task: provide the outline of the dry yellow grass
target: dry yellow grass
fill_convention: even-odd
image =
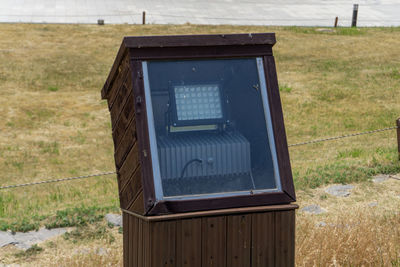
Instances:
[[[302,191],[298,191],[299,207],[317,203],[328,212],[317,215],[311,215],[297,210],[296,239],[296,266],[400,266],[400,194],[400,181],[393,179],[378,184],[370,183],[356,184],[350,196],[345,198],[334,197],[326,194],[323,188]],[[38,245],[44,249],[39,255],[20,258],[14,256],[19,250],[11,246],[0,249],[0,256],[6,264],[16,263],[29,266],[122,266],[122,235],[115,229],[107,229],[107,233],[93,240],[83,238],[75,242],[60,237]],[[104,222],[98,225],[84,228],[83,235],[87,232],[92,233],[100,226],[105,226]],[[374,202],[378,204],[375,206],[369,204]],[[111,238],[116,240],[110,243]]]
[[[100,27],[96,25],[58,25],[0,24],[0,156],[0,186],[41,180],[48,177],[55,178],[95,173],[114,169],[110,121],[106,103],[100,100],[100,92],[123,36],[161,34],[276,32],[278,43],[274,47],[288,139],[289,143],[391,126],[400,114],[400,28],[340,29],[332,33],[316,32],[314,28],[174,25],[108,25]],[[332,213],[324,220],[334,225],[344,221],[355,222],[359,217],[366,218],[351,230],[315,227],[319,216],[308,217],[298,214],[298,250],[296,262],[300,265],[334,265],[334,258],[338,265],[390,265],[390,260],[398,260],[400,252],[395,245],[388,247],[380,240],[398,241],[398,202],[381,200],[385,207],[397,203],[385,212],[377,215],[373,209],[361,207],[362,214],[350,208],[369,196],[360,193],[359,197],[342,200],[330,200],[328,208]],[[297,188],[306,191],[299,193],[299,203],[326,202],[322,196],[312,198],[309,194],[324,194],[319,190],[307,189],[330,183],[366,181],[368,176],[379,171],[400,172],[396,151],[395,132],[391,131],[382,133],[289,149]],[[115,176],[0,191],[0,227],[25,220],[41,223],[41,218],[52,216],[58,210],[79,205],[119,207]],[[75,244],[64,252],[46,248],[44,252],[55,255],[50,262],[64,261],[76,266],[103,260],[90,255],[74,258],[71,253]],[[120,263],[120,244],[116,246],[109,263]],[[377,258],[375,242],[379,241],[383,262]],[[369,184],[364,182],[358,185],[368,192]],[[319,245],[324,256],[314,254]],[[368,254],[362,253],[363,248],[368,248]],[[382,196],[389,188],[379,191]],[[385,231],[391,227],[397,231]],[[343,249],[338,251],[340,243]]]

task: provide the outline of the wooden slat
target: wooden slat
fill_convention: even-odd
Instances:
[[[181,213],[173,214],[168,214],[156,216],[143,216],[123,209],[123,211],[129,213],[142,219],[148,221],[161,221],[178,219],[191,218],[204,217],[222,215],[227,215],[247,213],[256,213],[269,211],[290,210],[294,209],[298,209],[298,205],[294,204],[287,204],[283,205],[273,205],[265,206],[247,207],[224,209],[212,210]]]
[[[277,159],[281,181],[282,190],[291,198],[291,202],[296,201],[292,174],[287,141],[286,136],[282,107],[280,98],[278,82],[276,71],[275,61],[273,56],[264,56],[264,70],[266,78],[268,97],[269,104],[276,147]]]
[[[124,162],[118,172],[120,176],[118,181],[120,190],[120,192],[124,189],[129,180],[137,169],[140,164],[139,159],[139,154],[138,145],[136,141],[135,143],[128,154]],[[141,177],[138,178],[141,179]]]
[[[152,232],[150,232],[150,223],[148,222],[143,222],[142,234],[143,254],[143,261],[142,265],[139,266],[142,267],[152,267],[151,264],[151,256],[152,250],[151,248],[153,244],[151,242],[151,236]]]
[[[193,219],[178,220],[176,228],[177,232],[176,243],[176,267],[201,267],[201,259],[202,261],[201,252],[201,227],[202,229],[201,221],[201,218]]]
[[[138,219],[138,236],[137,235],[138,252],[137,267],[145,266],[144,265],[144,250],[143,233],[143,224],[148,223],[140,219]]]
[[[134,266],[133,257],[133,252],[134,244],[135,240],[133,235],[134,231],[134,224],[135,218],[134,220],[133,216],[129,218],[128,239],[129,239],[128,254],[128,266]]]
[[[116,126],[116,123],[118,119],[119,118],[123,107],[124,107],[125,103],[127,100],[130,92],[126,84],[124,83],[119,90],[113,105],[110,111],[111,117],[111,122],[113,130]]]
[[[102,89],[101,93],[102,99],[110,99],[110,96],[109,96],[111,88],[115,79],[117,74],[118,68],[123,60],[127,55],[127,50],[124,43],[123,41],[119,49],[116,57],[109,73],[106,81]]]
[[[132,121],[128,127],[120,144],[115,151],[115,152],[114,156],[117,169],[118,171],[122,165],[124,161],[126,156],[131,149],[136,140],[137,135],[136,134],[136,127],[135,120],[132,120]]]
[[[182,214],[186,212],[197,211],[209,211],[211,206],[214,209],[220,209],[245,207],[258,206],[267,203],[271,205],[275,204],[288,204],[292,202],[292,198],[285,192],[273,192],[269,193],[263,193],[250,195],[232,196],[198,199],[171,200],[167,199],[164,201],[156,203],[152,208],[148,214],[155,215],[169,213],[180,213]],[[152,181],[154,179],[148,179]]]
[[[279,266],[275,264],[275,253],[274,247],[275,233],[275,227],[274,229],[275,221],[274,212],[267,212],[265,213],[260,213],[252,214],[252,256],[251,254],[252,259],[251,261],[253,267]]]
[[[128,209],[133,203],[135,201],[142,190],[141,179],[141,167],[138,167],[137,169],[132,175],[127,184],[123,189],[120,194],[120,200],[121,208],[126,209]]]
[[[135,218],[135,217],[126,213],[124,213],[122,214],[123,220],[123,258],[124,266],[128,266],[128,260],[129,252],[130,248],[129,243],[130,238],[129,233],[129,222],[131,218]]]
[[[227,244],[226,242],[227,250],[227,266],[232,267],[242,267],[251,266],[251,260],[250,262],[251,254],[251,215],[237,215],[235,216],[227,216]]]
[[[131,219],[133,223],[133,227],[131,235],[130,235],[132,240],[133,238],[132,244],[130,250],[131,256],[132,266],[138,266],[138,249],[140,245],[142,244],[138,243],[139,237],[138,239],[139,229],[139,219],[137,218],[131,218]]]
[[[295,211],[294,210],[288,211],[275,212],[275,254],[275,266],[290,267],[294,267],[295,263],[295,242],[294,244],[295,236]]]
[[[152,36],[124,37],[123,42],[127,48],[137,48],[156,47],[160,48],[171,47],[185,47],[190,46],[194,47],[211,46],[217,46],[236,45],[240,46],[245,45],[255,45],[259,44],[266,45],[273,45],[276,41],[274,33],[250,33],[248,34],[229,34],[207,35],[181,35],[159,36]]]
[[[175,250],[176,246],[175,242],[176,238],[176,221],[171,221],[167,222],[156,222],[150,224],[151,244],[151,255],[150,253],[151,261],[151,267],[159,267],[163,266],[168,267],[176,267],[176,261],[175,257],[176,252]]]
[[[134,100],[133,93],[130,93],[122,110],[119,116],[120,116],[112,133],[114,144],[114,149],[116,149],[119,145],[124,134],[128,126],[134,118],[135,117],[135,113],[133,103]]]
[[[219,216],[217,217],[212,217],[202,218],[202,266],[206,267],[222,267],[227,266],[226,263],[226,216]]]
[[[143,189],[142,191],[141,189],[136,198],[130,206],[129,206],[127,211],[133,212],[131,213],[133,214],[142,214],[142,216],[145,212],[144,207],[143,193]]]
[[[108,92],[108,104],[109,110],[111,110],[113,106],[119,91],[122,85],[125,81],[127,74],[129,70],[129,56],[126,54],[125,56],[118,66],[116,66],[116,71],[113,82],[112,80],[111,88]]]
[[[264,45],[253,45],[251,46],[231,46],[209,47],[167,47],[162,49],[156,48],[131,48],[130,53],[131,59],[135,60],[168,59],[192,59],[210,57],[226,58],[239,57],[256,57],[261,56],[268,55],[272,56],[272,47]]]
[[[144,91],[144,87],[142,63],[141,61],[131,61],[133,91],[135,96],[135,105],[137,132],[137,137],[139,141],[140,159],[142,170],[142,176],[143,196],[146,214],[154,206],[155,200],[154,180],[152,163],[151,159],[152,157],[150,147],[150,142],[149,137],[147,115],[146,100]],[[120,145],[124,145],[124,140],[122,140]]]

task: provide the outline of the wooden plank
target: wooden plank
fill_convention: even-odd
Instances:
[[[295,266],[295,212],[294,210],[290,211],[283,211],[275,212],[275,266],[290,267]]]
[[[255,267],[278,266],[275,262],[275,252],[274,248],[275,240],[275,219],[274,212],[267,212],[263,213],[258,213],[252,214],[252,247],[251,251],[252,253],[251,258],[252,266]]]
[[[116,167],[118,171],[119,170],[123,163],[128,153],[131,149],[137,138],[135,120],[132,120],[131,124],[129,125],[127,130],[126,130],[124,135],[120,143],[120,144],[115,151],[114,155]]]
[[[111,110],[113,106],[119,91],[126,78],[128,70],[129,70],[129,57],[127,53],[126,53],[123,59],[117,67],[116,65],[116,72],[114,78],[111,83],[109,87],[108,96],[108,104],[109,110]]]
[[[176,238],[176,267],[202,267],[201,262],[202,258],[201,254],[202,250],[201,239],[201,230],[202,226],[200,217],[195,219],[187,219],[175,221],[177,225],[176,228],[177,233]]]
[[[240,57],[254,57],[263,56],[267,55],[272,56],[272,47],[265,45],[239,46],[226,45],[228,46],[192,47],[166,47],[161,49],[159,48],[131,48],[130,53],[131,59],[136,60],[167,59],[191,59],[211,57],[225,58]]]
[[[251,267],[251,215],[235,215],[233,216],[227,216],[227,244],[226,242],[227,250],[227,266],[232,267]]]
[[[143,254],[143,262],[141,266],[146,267],[152,267],[151,262],[152,245],[151,240],[150,223],[145,221],[143,221],[142,230],[142,234]]]
[[[130,214],[139,214],[143,215],[145,214],[144,205],[143,190],[141,190],[137,195],[136,199],[133,200],[132,205],[131,203],[127,209],[127,211],[133,212]]]
[[[145,97],[143,76],[142,61],[131,61],[133,91],[135,96],[135,105],[137,132],[137,137],[139,141],[140,159],[142,170],[142,179],[144,206],[146,213],[152,208],[155,202],[154,180],[152,163],[151,158],[150,144],[148,128],[147,113],[146,101]],[[120,143],[123,144],[124,140]]]
[[[128,266],[134,266],[133,259],[133,255],[134,241],[135,241],[133,237],[134,227],[134,216],[130,216],[132,217],[129,217],[129,224],[128,237],[129,241],[128,252]]]
[[[235,214],[252,213],[257,213],[269,211],[290,210],[294,209],[298,209],[298,205],[294,204],[287,204],[283,205],[277,205],[261,206],[251,207],[235,208],[214,210],[202,211],[190,212],[174,214],[169,214],[154,216],[144,216],[122,209],[123,211],[147,221],[160,221],[182,219],[195,218],[204,217]]]
[[[130,247],[129,244],[129,218],[135,218],[135,217],[126,213],[124,213],[122,214],[123,220],[123,264],[124,266],[128,266],[129,261],[128,259]]]
[[[127,100],[130,93],[128,88],[125,83],[120,87],[120,88],[117,95],[113,105],[110,111],[111,116],[111,120],[112,128],[113,130],[116,126],[116,123],[117,121],[120,116],[123,106],[124,107],[126,100]]]
[[[135,113],[133,103],[134,99],[133,98],[133,93],[130,93],[128,97],[124,106],[120,114],[120,116],[112,133],[114,144],[114,150],[118,147],[121,140],[128,126],[131,122],[133,119],[134,121]]]
[[[291,203],[293,199],[289,196],[287,192],[269,192],[267,193],[259,193],[250,195],[219,197],[203,199],[174,200],[159,201],[148,213],[150,215],[156,215],[170,213],[179,213],[195,211],[209,211],[211,206],[213,209],[220,209],[235,208],[257,206],[267,203],[271,205],[283,204],[287,204]],[[143,181],[146,178],[142,178]]]
[[[280,98],[279,89],[276,71],[275,61],[273,56],[264,56],[264,70],[266,78],[268,98],[270,109],[275,141],[276,146],[276,150],[282,189],[292,200],[289,202],[296,201],[292,174],[287,141],[284,122],[282,107]]]
[[[144,252],[143,229],[143,224],[148,223],[140,219],[138,219],[138,238],[137,242],[138,246],[138,252],[137,267],[145,266],[144,265]]]
[[[207,267],[222,267],[227,266],[226,263],[226,216],[219,216],[217,217],[212,217],[202,218],[202,266]]]
[[[136,171],[140,164],[139,159],[139,152],[137,142],[135,142],[135,143],[128,154],[124,162],[118,172],[120,176],[118,181],[119,183],[120,192],[124,189],[130,179],[135,171]],[[141,179],[141,177],[138,178]]]
[[[169,221],[167,222],[153,222],[149,224],[150,228],[151,243],[150,266],[155,267],[159,267],[163,266],[168,267],[176,267],[176,257],[175,252],[176,244],[176,221]]]
[[[193,46],[197,47],[208,46],[245,45],[255,45],[259,44],[264,45],[272,45],[276,43],[275,34],[273,33],[250,33],[248,34],[232,34],[198,35],[180,35],[158,36],[146,36],[124,37],[123,42],[127,48],[137,48],[156,47],[160,48],[169,47],[182,47]]]
[[[133,216],[130,217],[132,218],[130,218],[133,224],[132,233],[131,231],[130,237],[132,240],[132,244],[130,248],[131,257],[132,265],[130,266],[138,266],[138,252],[139,246],[143,245],[139,243],[138,244],[139,223],[139,219]]]
[[[110,71],[106,81],[102,89],[101,93],[102,99],[110,99],[110,96],[109,96],[111,88],[112,87],[117,74],[118,69],[121,64],[123,60],[127,55],[127,50],[123,41],[119,49],[116,57]]]
[[[120,194],[120,202],[121,208],[126,209],[127,209],[131,206],[138,196],[141,191],[142,191],[141,178],[141,167],[138,167],[137,169],[132,175],[127,184],[122,190]]]

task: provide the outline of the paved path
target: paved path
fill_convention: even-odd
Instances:
[[[246,25],[291,25],[314,26],[332,26],[334,22],[334,17],[339,16],[339,26],[349,26],[351,22],[353,3],[359,3],[358,26],[400,26],[400,0],[364,0],[360,1],[338,0],[283,0],[279,1],[273,0],[0,0],[0,22],[64,23],[97,23],[98,18],[104,19],[105,23],[116,24],[126,23],[133,24],[140,24],[142,20],[142,11],[146,11],[146,22],[157,24],[182,24],[188,22],[194,24],[223,24]]]

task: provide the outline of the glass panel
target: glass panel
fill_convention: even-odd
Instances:
[[[261,59],[246,58],[239,59],[190,60],[170,61],[150,61],[144,63],[146,99],[151,106],[148,110],[150,130],[156,140],[151,140],[153,152],[153,164],[155,176],[156,192],[160,190],[163,197],[204,197],[208,195],[247,194],[268,191],[280,191],[279,176],[268,105],[266,88]]]

